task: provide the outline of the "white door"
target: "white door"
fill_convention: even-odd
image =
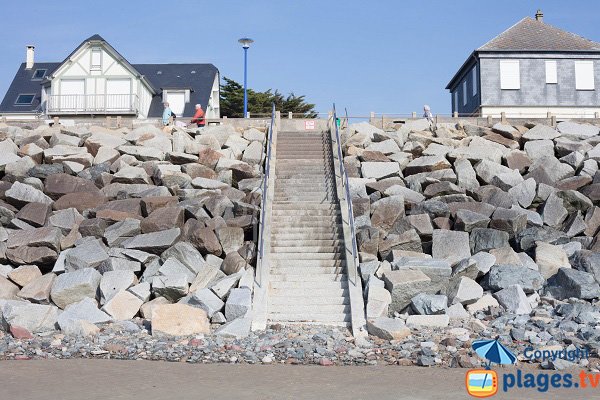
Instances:
[[[64,111],[84,111],[86,107],[85,90],[85,79],[69,79],[67,80],[61,80],[60,85],[60,94],[58,108]]]
[[[183,114],[185,106],[185,92],[175,92],[167,91],[167,101],[172,111],[180,118]]]
[[[130,79],[124,78],[126,79],[107,79],[106,84],[106,107],[107,111],[127,111],[132,109],[131,83]]]

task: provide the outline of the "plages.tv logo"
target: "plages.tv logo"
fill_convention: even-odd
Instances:
[[[486,359],[485,369],[474,369],[467,371],[465,383],[468,394],[474,397],[483,398],[494,396],[498,391],[498,374],[490,368],[492,363],[501,364],[514,364],[516,360],[516,356],[496,339],[494,340],[478,340],[472,343],[472,347],[479,356]]]

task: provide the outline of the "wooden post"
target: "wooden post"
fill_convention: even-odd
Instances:
[[[54,117],[53,120],[53,126],[56,126],[60,124],[60,122],[59,117]]]
[[[599,119],[600,117],[600,112],[595,112],[594,118]]]
[[[493,120],[491,115],[488,115],[487,118],[487,123],[488,127],[494,126],[493,125]]]
[[[122,123],[122,118],[121,116],[117,116],[116,119],[116,128],[120,128]]]
[[[111,128],[112,123],[111,119],[113,118],[110,116],[106,116],[105,121],[105,127],[110,128]]]
[[[370,119],[369,123],[370,121],[372,124],[375,119],[375,112],[370,112]]]
[[[293,119],[293,112],[289,111],[291,112],[288,112],[288,119],[291,119],[289,120]]]
[[[279,111],[275,111],[275,124],[278,129],[281,125],[281,112]]]
[[[502,124],[506,124],[507,122],[506,118],[506,114],[505,112],[501,112],[501,120]]]
[[[454,111],[453,114],[453,118],[457,119],[458,117],[459,116],[457,111]]]
[[[551,126],[556,127],[556,116],[552,115],[551,118]]]
[[[1,118],[2,123],[6,124],[7,122],[7,120],[5,116],[2,116],[2,120]]]
[[[247,113],[246,118],[250,118],[250,113],[248,110]]]
[[[416,112],[412,112],[412,118],[415,119],[417,118],[417,113]]]

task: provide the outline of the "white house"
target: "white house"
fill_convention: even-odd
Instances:
[[[211,64],[131,64],[98,34],[83,41],[64,61],[57,63],[36,63],[34,55],[34,46],[27,46],[26,62],[21,65],[0,106],[0,115],[10,118],[35,118],[41,115],[49,117],[58,116],[78,117],[117,115],[138,118],[156,118],[162,115],[164,101],[168,101],[178,117],[191,117],[195,111],[195,104],[201,104],[205,110],[207,118],[219,118],[219,84],[220,80],[218,68]]]

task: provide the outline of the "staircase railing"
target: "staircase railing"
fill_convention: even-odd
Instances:
[[[352,240],[352,245],[351,249],[354,262],[352,263],[347,263],[347,267],[351,266],[352,271],[348,271],[348,277],[350,278],[352,273],[353,282],[356,286],[358,273],[357,268],[359,264],[358,250],[357,245],[353,211],[352,200],[349,186],[348,175],[344,163],[341,141],[337,121],[337,117],[335,104],[333,104],[333,129],[335,133],[339,164],[339,170],[342,186],[344,190],[348,211],[348,218]]]
[[[273,102],[270,125],[268,130],[267,141],[267,146],[263,180],[261,184],[262,192],[261,208],[260,212],[258,244],[257,259],[256,280],[259,286],[263,287],[263,274],[264,244],[264,228],[266,223],[265,221],[267,213],[267,201],[269,185],[270,167],[273,135],[273,131],[275,124],[276,113],[275,109],[275,105]]]

